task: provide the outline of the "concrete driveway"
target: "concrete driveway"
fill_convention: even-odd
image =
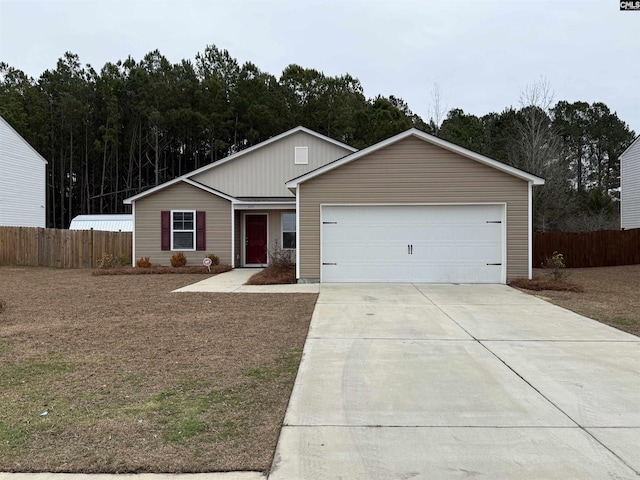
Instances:
[[[640,470],[640,339],[503,285],[324,284],[321,289],[269,480],[389,479],[638,479]]]

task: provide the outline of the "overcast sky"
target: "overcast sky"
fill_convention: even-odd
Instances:
[[[227,50],[241,63],[251,61],[264,71],[279,77],[285,66],[294,63],[332,75],[348,73],[361,81],[367,97],[395,95],[404,99],[413,111],[427,120],[434,83],[439,85],[443,105],[479,115],[517,105],[520,91],[543,76],[549,80],[557,100],[604,102],[640,134],[640,12],[620,12],[618,0],[563,0],[545,1],[523,0],[464,1],[458,0],[343,0],[339,1],[301,0],[204,0],[200,1],[184,0],[0,0],[0,60],[34,77],[55,66],[57,60],[66,50],[78,54],[81,61],[99,70],[108,60],[114,62],[130,55],[137,60],[156,48],[172,62],[194,57],[210,43]]]

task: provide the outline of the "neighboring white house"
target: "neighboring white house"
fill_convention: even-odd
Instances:
[[[640,136],[638,136],[632,144],[620,155],[621,181],[621,229],[627,229],[640,228]]]
[[[47,161],[22,137],[11,126],[5,119],[0,116],[0,226],[46,227],[46,169]]]
[[[69,227],[70,230],[85,230],[112,231],[116,232],[120,231],[125,232],[133,232],[133,218],[132,214],[97,214],[95,215],[79,215],[73,218]]]

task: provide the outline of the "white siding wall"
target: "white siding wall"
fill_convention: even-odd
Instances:
[[[46,163],[42,158],[5,120],[0,117],[0,226],[45,227],[46,219],[45,197],[46,193],[45,177],[46,173]]]
[[[620,159],[621,163],[621,227],[624,229],[640,228],[640,138],[638,138]]]

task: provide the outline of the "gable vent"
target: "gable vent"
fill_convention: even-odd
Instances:
[[[304,146],[305,147],[295,147],[295,154],[294,163],[296,164],[303,165],[307,165],[308,163],[308,147]]]

